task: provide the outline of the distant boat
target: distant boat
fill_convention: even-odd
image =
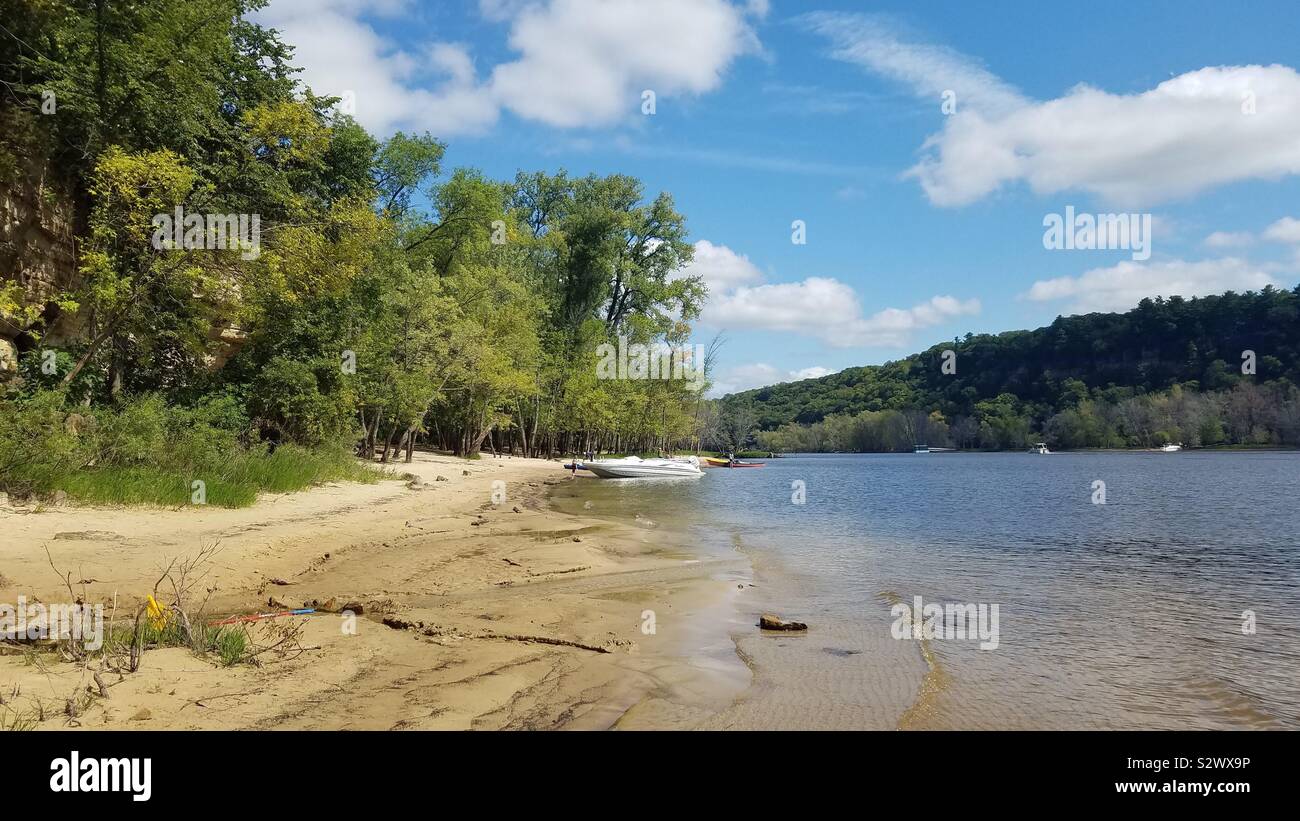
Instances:
[[[706,457],[705,461],[708,467],[737,468],[746,468],[763,467],[766,463],[758,462],[745,462],[738,460],[728,460],[724,458]]]
[[[931,452],[929,446],[924,444],[914,444],[914,454],[927,454]]]
[[[698,459],[694,456],[678,459],[642,459],[633,455],[619,459],[608,459],[584,461],[577,464],[601,478],[651,478],[697,476],[702,474]]]
[[[1039,442],[1041,443],[1036,443],[1029,448],[1029,453],[1040,454],[1050,454],[1051,452],[1045,443]]]
[[[1174,444],[1170,443],[1163,446],[1159,449],[1163,452],[1176,452],[1182,450],[1182,444]]]

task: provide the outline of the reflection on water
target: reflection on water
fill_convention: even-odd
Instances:
[[[722,554],[740,545],[754,563],[758,586],[740,606],[775,610],[812,626],[806,637],[739,633],[737,648],[757,676],[751,692],[715,722],[716,726],[754,727],[1115,728],[1300,728],[1300,545],[1300,453],[1173,453],[851,455],[786,457],[754,471],[713,470],[687,483],[577,481],[563,493],[593,504],[588,513],[633,518],[636,514],[686,528],[702,551]],[[899,600],[1000,605],[1000,640],[997,650],[980,651],[978,641],[894,639],[891,595]],[[792,504],[793,481],[805,482],[806,504]],[[1095,481],[1105,482],[1106,505],[1093,504]],[[1255,634],[1242,633],[1246,610],[1256,614]]]

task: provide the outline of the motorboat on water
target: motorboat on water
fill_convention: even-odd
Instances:
[[[636,456],[628,456],[617,459],[607,459],[584,461],[578,463],[579,467],[584,468],[599,478],[648,478],[698,476],[702,474],[698,458],[693,456],[665,459],[642,459]]]
[[[1050,454],[1051,452],[1045,443],[1040,442],[1035,444],[1029,448],[1029,453],[1040,454]]]
[[[1163,452],[1176,452],[1182,450],[1182,444],[1175,444],[1171,443],[1163,446],[1159,449]]]

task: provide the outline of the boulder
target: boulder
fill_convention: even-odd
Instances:
[[[760,628],[767,630],[782,631],[805,631],[809,628],[805,623],[790,621],[786,621],[778,616],[771,614],[761,614],[759,624]]]

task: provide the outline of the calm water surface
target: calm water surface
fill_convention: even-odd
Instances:
[[[705,553],[741,550],[754,561],[756,587],[745,592],[740,606],[809,622],[806,636],[737,632],[736,649],[754,671],[754,686],[713,727],[1014,728],[1297,728],[1300,720],[1300,453],[1183,452],[1179,453],[816,455],[771,459],[763,470],[711,470],[695,481],[578,481],[564,489],[560,504],[591,503],[588,512],[622,517],[645,516],[681,527]],[[981,651],[977,640],[892,638],[890,604],[920,595],[926,603],[998,604],[999,647]],[[792,503],[793,481],[804,482],[806,503]],[[1106,504],[1093,504],[1096,480],[1105,482]],[[1244,633],[1245,610],[1255,613],[1255,633]]]

